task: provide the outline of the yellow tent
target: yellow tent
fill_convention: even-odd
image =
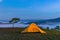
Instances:
[[[28,27],[23,31],[22,32],[22,33],[29,32],[35,32],[46,33],[46,32],[39,28],[35,23],[32,23],[28,26],[30,27]]]

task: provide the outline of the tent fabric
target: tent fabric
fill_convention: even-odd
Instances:
[[[22,33],[29,32],[35,32],[46,33],[45,31],[44,31],[40,28],[34,23],[32,23],[28,26],[30,27],[28,27],[23,31],[22,32]]]

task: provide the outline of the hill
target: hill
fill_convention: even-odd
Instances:
[[[34,33],[20,33],[21,31],[22,30],[17,28],[15,29],[11,28],[11,29],[6,28],[4,29],[0,29],[1,30],[0,33],[0,40],[60,40],[60,31],[54,30],[44,30],[48,33],[46,34]]]
[[[29,24],[33,22],[37,24],[51,24],[52,25],[53,24],[60,23],[60,18],[54,18],[56,19],[52,19],[40,20],[26,20],[22,23],[27,24]]]

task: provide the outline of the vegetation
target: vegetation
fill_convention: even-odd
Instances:
[[[55,29],[60,30],[60,26],[56,26]]]
[[[54,30],[49,30],[45,29],[45,30],[47,33],[46,34],[34,33],[20,33],[22,30],[18,28],[16,29],[7,29],[9,28],[2,30],[0,32],[0,40],[60,40],[60,31]],[[12,30],[13,30],[13,31],[12,32]],[[20,31],[20,32],[19,33],[19,31]]]
[[[20,19],[18,18],[13,18],[8,22],[13,24],[13,26],[14,28],[14,24],[20,21]]]
[[[41,27],[40,28],[44,30],[46,33],[47,34],[35,33],[21,33],[21,31],[25,30],[23,29],[17,28],[12,28],[14,29],[10,28],[12,29],[6,28],[8,29],[3,28],[5,29],[0,29],[0,40],[60,40],[60,31],[57,31],[60,30],[60,26],[56,26],[53,30],[49,30],[51,29],[48,27],[45,29]],[[13,27],[14,27],[14,24],[20,21],[20,19],[18,18],[13,18],[8,22],[13,24]],[[58,30],[56,30],[57,28]]]
[[[49,27],[45,28],[48,30],[49,30]]]

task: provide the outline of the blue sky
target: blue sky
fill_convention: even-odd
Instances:
[[[22,19],[49,19],[56,18],[60,17],[60,0],[0,0],[0,19],[9,19],[14,17],[18,17]]]

